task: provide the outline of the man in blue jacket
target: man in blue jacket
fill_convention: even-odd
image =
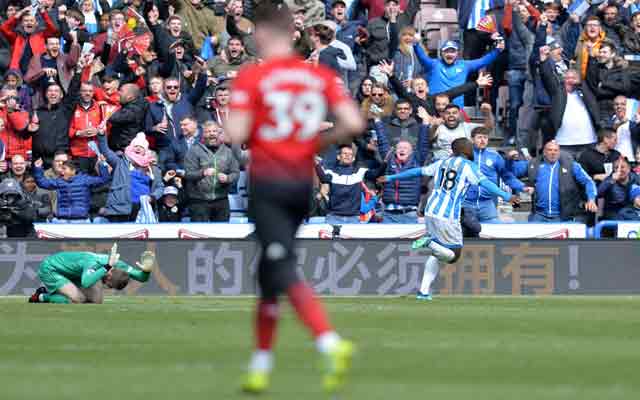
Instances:
[[[38,186],[44,189],[51,190],[56,190],[57,198],[57,209],[55,213],[54,223],[90,223],[89,214],[91,202],[91,188],[100,186],[108,182],[110,178],[107,166],[105,162],[100,162],[99,167],[100,176],[96,177],[90,176],[83,173],[77,174],[78,167],[71,160],[65,161],[62,167],[62,177],[55,179],[45,178],[42,168],[43,164],[42,159],[37,159],[34,164],[33,174]]]
[[[560,151],[560,147],[554,139],[544,145],[542,159],[527,161],[517,161],[511,164],[512,171],[517,177],[528,176],[529,184],[535,188],[532,211],[529,217],[529,222],[561,222],[575,220],[582,220],[581,207],[588,212],[595,213],[598,209],[595,201],[597,193],[595,183],[576,161],[568,154]],[[583,187],[584,191],[580,192],[578,184]]]
[[[380,165],[382,166],[375,170],[357,167],[354,163],[354,148],[349,144],[342,144],[338,150],[338,163],[334,166],[330,168],[325,168],[319,163],[316,164],[316,172],[321,182],[326,183],[330,185],[330,195],[328,211],[326,220],[328,224],[360,223],[359,219],[364,180],[369,180],[373,181],[384,173],[387,164]]]
[[[449,40],[444,43],[440,49],[441,59],[433,59],[428,56],[418,42],[414,42],[414,50],[421,64],[426,72],[426,79],[431,89],[432,94],[438,94],[465,83],[469,74],[490,65],[495,61],[499,54],[505,47],[504,41],[498,41],[494,49],[479,59],[471,60],[459,59],[459,46],[455,41]],[[459,96],[451,101],[460,107],[464,106],[463,96]]]
[[[523,191],[533,194],[533,188],[527,187],[513,175],[511,171],[507,169],[505,161],[501,155],[495,151],[487,148],[488,145],[490,130],[484,127],[476,127],[471,133],[473,143],[474,157],[473,163],[477,165],[481,173],[498,187],[500,179],[505,183],[517,194]],[[485,189],[475,185],[470,186],[463,203],[464,219],[477,224],[484,222],[499,222],[497,218],[497,211],[495,197]]]

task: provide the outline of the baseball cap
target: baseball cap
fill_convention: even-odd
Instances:
[[[178,190],[176,187],[172,186],[167,186],[164,188],[163,195],[163,196],[170,195],[178,196]]]
[[[345,0],[334,0],[331,5],[332,8],[339,4],[341,4],[345,7],[346,7],[346,3]]]
[[[459,46],[455,41],[449,40],[445,42],[444,42],[441,47],[440,50],[442,51],[450,49],[459,50]]]

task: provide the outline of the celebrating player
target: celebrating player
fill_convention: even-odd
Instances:
[[[339,84],[336,75],[328,69],[310,64],[294,56],[291,39],[293,23],[290,11],[282,4],[261,3],[255,13],[255,38],[264,60],[263,64],[249,66],[240,71],[234,83],[230,106],[231,110],[225,129],[234,143],[248,143],[252,159],[250,174],[251,193],[249,211],[255,221],[257,237],[263,249],[257,275],[260,292],[256,312],[256,346],[243,387],[246,392],[259,393],[267,389],[273,363],[272,348],[279,314],[278,297],[285,293],[298,316],[314,336],[319,352],[323,355],[325,368],[322,384],[328,392],[334,392],[341,387],[350,364],[353,348],[352,344],[338,336],[329,322],[323,306],[306,283],[300,280],[295,270],[294,239],[299,225],[307,214],[313,179],[314,155],[329,144],[339,141],[347,141],[364,130],[364,124],[359,115],[357,107]],[[329,110],[335,116],[336,124],[332,133],[319,135],[318,131]]]
[[[109,254],[98,254],[90,252],[60,252],[45,258],[39,266],[38,275],[44,286],[37,289],[35,293],[30,297],[29,302],[34,303],[92,303],[101,304],[103,300],[103,286],[120,290],[126,287],[130,278],[140,282],[147,282],[155,262],[155,255],[149,251],[142,253],[141,260],[137,263],[138,269],[119,260],[120,256],[117,250],[117,244],[114,244]]]
[[[480,172],[477,166],[473,163],[474,155],[472,143],[467,138],[458,138],[452,142],[452,156],[421,168],[414,168],[398,174],[378,178],[378,182],[391,182],[395,180],[413,178],[420,176],[434,176],[434,188],[428,199],[425,211],[426,235],[413,243],[412,248],[416,250],[423,247],[429,248],[432,253],[426,261],[421,286],[417,296],[418,300],[432,300],[431,285],[436,278],[440,267],[439,262],[450,263],[455,263],[460,256],[463,243],[463,237],[460,222],[461,204],[470,185],[479,185],[493,195],[498,196],[513,203],[519,202],[517,197],[503,191]]]

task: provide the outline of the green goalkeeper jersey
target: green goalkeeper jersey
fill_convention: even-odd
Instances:
[[[48,270],[48,272],[54,272],[63,276],[73,282],[79,283],[82,287],[87,288],[92,286],[102,279],[107,273],[105,266],[108,264],[109,254],[100,254],[89,252],[59,252],[44,259],[40,268]],[[141,270],[129,265],[123,261],[119,261],[112,267],[120,269],[128,273],[131,279],[141,282],[145,282],[149,279],[150,273]]]

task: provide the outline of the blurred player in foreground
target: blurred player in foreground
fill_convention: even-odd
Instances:
[[[452,264],[456,262],[460,256],[463,243],[463,236],[460,221],[461,206],[470,185],[478,185],[486,190],[491,194],[502,198],[513,203],[519,202],[517,197],[503,191],[480,172],[477,165],[473,163],[474,155],[472,142],[465,138],[459,138],[452,142],[452,156],[448,158],[420,168],[414,168],[398,174],[385,176],[378,178],[378,182],[391,182],[395,180],[414,178],[418,176],[434,176],[434,188],[428,199],[425,211],[426,235],[413,243],[412,248],[416,250],[425,247],[430,248],[432,255],[426,260],[421,287],[416,297],[420,300],[432,300],[431,285],[438,275],[440,262]]]
[[[32,303],[92,303],[101,304],[103,300],[103,286],[119,290],[124,289],[131,279],[141,282],[147,282],[155,262],[154,252],[146,251],[142,254],[140,262],[136,262],[138,269],[119,260],[120,256],[117,250],[117,244],[114,244],[109,254],[100,254],[89,252],[60,252],[45,258],[39,266],[38,275],[44,286],[39,288],[28,300]]]
[[[264,63],[247,67],[240,71],[234,83],[231,96],[230,113],[225,129],[234,143],[248,143],[251,154],[249,213],[255,221],[257,237],[263,249],[257,275],[260,294],[257,303],[255,326],[256,347],[249,365],[249,371],[242,387],[247,392],[258,393],[265,391],[269,385],[269,376],[273,366],[272,350],[279,313],[278,299],[280,295],[286,295],[297,315],[312,334],[324,362],[323,387],[330,392],[335,392],[342,386],[351,361],[353,345],[339,336],[334,330],[321,303],[307,284],[300,280],[295,270],[294,240],[297,229],[307,214],[312,188],[314,168],[314,155],[329,145],[341,141],[348,142],[365,128],[355,104],[348,96],[333,71],[306,62],[294,55],[291,41],[293,25],[291,14],[287,6],[266,3],[260,4],[255,13],[255,38]],[[318,134],[325,117],[330,111],[336,119],[335,127],[331,133]]]

